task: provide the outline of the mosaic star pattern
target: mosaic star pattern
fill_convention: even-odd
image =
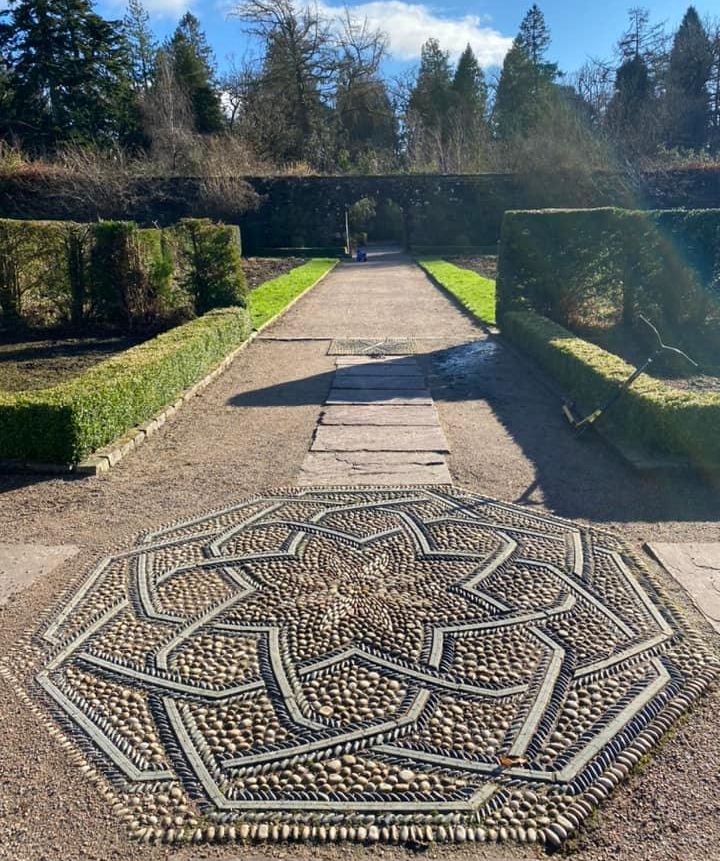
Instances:
[[[617,540],[553,517],[450,488],[338,489],[281,490],[145,535],[135,547],[102,560],[21,653],[12,668],[20,684],[51,713],[134,836],[149,841],[266,839],[388,841],[515,840],[560,845],[707,684],[715,668],[700,644],[642,581],[642,573]]]

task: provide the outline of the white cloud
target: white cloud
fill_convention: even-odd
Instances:
[[[459,18],[447,17],[424,4],[404,2],[404,0],[371,0],[349,5],[351,13],[360,18],[367,18],[370,24],[386,32],[390,40],[390,51],[396,59],[411,60],[419,57],[422,44],[430,37],[437,37],[442,48],[450,52],[453,57],[457,57],[469,43],[483,67],[501,65],[513,39],[486,25],[487,16],[467,15]],[[339,8],[322,4],[328,11],[339,12]]]
[[[181,17],[185,12],[190,10],[194,4],[188,0],[143,0],[143,5],[152,17],[164,17],[168,16],[177,17]]]

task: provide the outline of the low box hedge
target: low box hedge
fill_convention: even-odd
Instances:
[[[0,458],[54,464],[75,464],[95,450],[111,442],[133,427],[151,418],[189,387],[204,377],[249,336],[251,328],[248,312],[240,307],[214,311],[167,332],[93,367],[78,377],[49,389],[11,394],[0,392]]]
[[[612,432],[626,441],[640,444],[657,451],[687,458],[699,467],[716,470],[720,465],[720,395],[680,390],[643,375],[623,394],[622,399],[603,422],[610,421]],[[503,334],[536,359],[542,368],[557,380],[567,395],[587,408],[602,404],[630,374],[634,369],[618,357],[579,337],[552,321],[531,311],[507,312],[503,318]]]

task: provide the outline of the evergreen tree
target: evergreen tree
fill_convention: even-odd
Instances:
[[[125,37],[128,47],[130,71],[134,89],[144,93],[148,92],[153,76],[158,46],[149,24],[149,15],[140,0],[129,0],[126,14],[123,20],[123,25]]]
[[[452,73],[448,53],[442,50],[437,39],[431,38],[422,46],[420,65],[416,82],[409,99],[407,119],[408,133],[408,145],[413,160],[423,168],[436,167],[442,171],[446,170],[446,149],[448,130],[448,117],[452,96]]]
[[[129,117],[130,91],[125,44],[119,22],[104,20],[93,11],[89,0],[15,0],[0,27],[0,53],[12,71],[13,87],[11,114],[12,132],[20,138],[28,149],[39,151],[57,146],[67,140],[98,141],[123,138]]]
[[[651,116],[653,112],[654,91],[648,67],[644,59],[639,53],[622,63],[616,74],[615,91],[608,108],[607,122],[613,135],[627,156],[636,156],[651,151],[655,146],[655,137],[652,131]]]
[[[487,100],[487,86],[484,74],[469,44],[461,55],[455,70],[452,85],[452,105],[450,119],[450,136],[454,151],[454,170],[461,172],[477,169],[480,165],[482,153],[486,147],[488,135],[486,122]]]
[[[554,97],[554,83],[558,76],[557,65],[546,61],[546,54],[550,41],[550,35],[543,14],[537,5],[533,5],[522,21],[518,35],[505,58],[497,90],[493,118],[497,136],[504,141],[517,136],[527,136],[542,115],[548,100]]]
[[[713,46],[695,8],[689,6],[674,40],[670,56],[666,82],[665,104],[666,112],[666,143],[670,146],[675,146],[698,149],[705,145],[708,133],[709,101],[708,84],[713,66]]]
[[[176,80],[185,90],[191,103],[195,130],[200,133],[220,133],[225,127],[225,122],[221,107],[219,94],[215,86],[213,67],[213,55],[197,18],[188,11],[180,21],[173,35],[166,43],[165,50],[171,59]]]

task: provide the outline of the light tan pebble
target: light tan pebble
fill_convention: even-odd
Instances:
[[[354,755],[350,754],[346,754],[342,756],[342,763],[347,766],[351,766],[357,764],[357,759]]]
[[[338,832],[338,837],[341,842],[345,842],[348,838],[348,830],[346,826],[340,826]]]
[[[312,833],[312,831],[309,825],[306,824],[301,827],[300,832],[300,839],[302,842],[306,842],[310,840]]]
[[[367,833],[367,837],[368,841],[373,842],[378,842],[380,838],[380,832],[378,826],[372,824],[368,829]]]
[[[281,830],[281,840],[286,841],[289,839],[291,831],[289,824],[283,823]]]
[[[328,830],[328,840],[331,842],[336,842],[337,838],[337,826],[331,825]]]
[[[386,782],[380,782],[378,785],[378,789],[383,792],[390,792],[393,790],[393,786],[390,784]]]
[[[269,834],[269,825],[266,823],[262,823],[258,826],[257,835],[257,839],[263,841],[267,841]]]
[[[364,826],[358,826],[356,830],[356,837],[359,842],[365,842],[367,838],[368,834],[367,828]]]
[[[238,830],[238,835],[241,841],[247,840],[250,834],[250,827],[248,823],[244,822],[239,825]]]
[[[339,773],[342,769],[342,763],[340,759],[333,759],[325,763],[325,767],[327,771],[334,773]]]
[[[410,832],[408,825],[402,825],[400,829],[400,833],[399,838],[400,838],[400,842],[405,843],[409,840]]]
[[[333,708],[328,705],[322,705],[318,710],[319,714],[324,717],[330,717],[333,713]]]
[[[454,836],[456,842],[461,843],[465,843],[467,836],[465,827],[461,825],[457,825],[455,828],[455,832]]]
[[[216,830],[214,826],[210,825],[207,830],[206,834],[206,838],[209,842],[213,842],[215,838],[216,834]]]

